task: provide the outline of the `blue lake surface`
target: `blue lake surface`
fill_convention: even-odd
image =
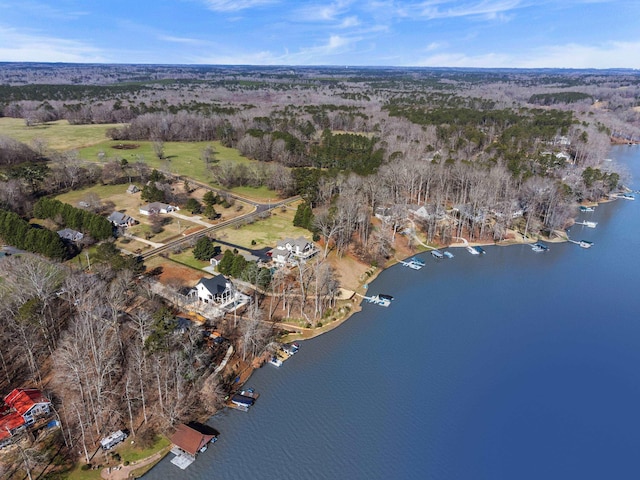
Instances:
[[[396,266],[382,273],[369,287],[370,292],[391,294],[396,298],[388,309],[368,304],[340,328],[311,341],[302,342],[300,352],[278,369],[268,364],[256,372],[249,382],[262,395],[250,412],[224,411],[208,422],[221,432],[219,440],[184,472],[163,459],[144,479],[436,479],[440,480],[527,479],[640,479],[640,293],[637,285],[640,269],[640,198],[634,202],[622,200],[600,205],[594,213],[582,213],[578,218],[599,222],[596,229],[574,225],[569,236],[595,242],[588,251],[573,244],[551,244],[548,253],[533,253],[529,246],[486,247],[486,256],[472,256],[463,249],[452,249],[454,259],[436,260],[423,253],[426,267],[418,271]],[[640,178],[640,146],[614,147],[610,156],[628,167],[635,179]],[[639,180],[632,180],[631,188],[640,189]]]

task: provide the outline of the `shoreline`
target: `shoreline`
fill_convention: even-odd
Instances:
[[[506,247],[514,245],[525,245],[541,241],[549,243],[568,243],[568,235],[566,230],[554,230],[555,238],[542,237],[534,238],[526,237],[514,231],[509,232],[517,237],[515,238],[498,242],[484,241],[471,242],[461,236],[463,242],[452,243],[447,246],[424,246],[410,254],[400,259],[394,256],[383,267],[377,267],[353,291],[353,296],[344,301],[346,306],[348,301],[351,309],[345,316],[321,327],[311,329],[300,327],[305,333],[290,333],[280,338],[283,343],[311,340],[318,337],[339,327],[347,321],[354,315],[362,311],[363,296],[367,293],[365,286],[375,281],[381,273],[414,256],[420,255],[438,249],[453,248],[457,249],[468,246],[491,246]],[[239,374],[243,380],[238,384],[239,388],[246,385],[255,371],[264,366],[266,362],[259,365],[250,364]],[[588,206],[596,206],[602,203],[607,203],[617,199],[609,198],[588,204]],[[209,422],[221,409],[205,419]],[[161,461],[164,455],[148,469],[150,470]],[[151,457],[142,459],[138,462],[143,462]],[[567,229],[575,224],[571,223]],[[157,453],[150,456],[156,457]]]
[[[290,333],[281,338],[285,342],[311,340],[340,326],[354,315],[362,310],[363,297],[366,293],[364,286],[370,284],[384,271],[414,256],[429,252],[436,249],[456,248],[456,249],[468,246],[491,246],[506,247],[514,245],[526,245],[541,241],[549,243],[565,243],[569,241],[567,230],[576,224],[573,217],[572,223],[562,230],[554,230],[554,238],[538,235],[534,238],[529,237],[525,238],[520,232],[509,231],[509,233],[519,238],[504,240],[498,242],[484,241],[470,241],[463,237],[453,237],[457,239],[461,238],[463,242],[458,244],[452,243],[447,246],[428,246],[420,241],[423,246],[420,250],[401,258],[394,257],[381,267],[376,267],[374,272],[364,282],[351,290],[355,293],[351,299],[353,306],[351,311],[342,318],[318,328],[313,328],[309,335]],[[593,202],[580,203],[579,206],[596,207],[603,203],[610,203],[618,198],[606,197]]]

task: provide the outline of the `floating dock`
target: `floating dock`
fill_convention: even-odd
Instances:
[[[425,262],[415,257],[412,258],[406,261],[400,261],[400,263],[404,266],[408,267],[415,270],[419,270],[425,266]]]
[[[549,250],[549,247],[544,244],[540,242],[537,242],[533,244],[532,243],[531,247],[534,252],[545,252]]]
[[[596,228],[597,224],[597,222],[589,221],[584,221],[580,222],[575,222],[576,225],[581,225],[586,226],[590,228]]]

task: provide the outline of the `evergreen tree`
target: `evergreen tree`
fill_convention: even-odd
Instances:
[[[230,275],[233,265],[235,254],[230,250],[226,250],[224,253],[222,258],[218,266],[218,270],[224,275]]]
[[[193,214],[196,214],[201,212],[202,207],[200,203],[196,199],[192,198],[190,198],[187,202],[185,208]]]
[[[206,236],[203,236],[198,239],[193,251],[194,257],[199,260],[204,261],[208,260],[215,256],[216,250],[211,239]]]
[[[214,205],[206,205],[203,211],[203,215],[208,219],[212,220],[218,218],[219,215],[213,206]]]
[[[216,204],[218,200],[217,196],[213,191],[209,190],[204,194],[203,199],[202,198],[203,202],[206,206],[212,206]]]
[[[246,267],[248,262],[246,260],[243,256],[238,254],[233,260],[230,275],[236,278],[241,278],[242,275]]]
[[[164,191],[158,188],[155,182],[150,182],[149,184],[144,186],[141,193],[141,199],[148,202],[165,202],[165,195]]]

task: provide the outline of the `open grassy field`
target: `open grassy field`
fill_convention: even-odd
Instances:
[[[296,238],[300,236],[311,239],[311,233],[307,230],[302,228],[294,227],[292,223],[295,212],[295,208],[289,208],[284,212],[280,209],[274,210],[269,218],[245,225],[239,228],[231,227],[216,232],[215,237],[225,241],[231,243],[250,249],[260,249],[266,247],[274,247],[278,241],[287,237],[291,237]],[[256,242],[252,246],[252,241]]]
[[[236,149],[225,147],[219,141],[207,142],[164,142],[165,160],[158,159],[153,149],[152,141],[126,142],[109,140],[106,136],[106,130],[119,124],[71,125],[65,120],[27,127],[23,119],[7,118],[0,118],[0,134],[12,138],[29,145],[36,139],[43,140],[47,148],[56,151],[78,150],[80,158],[93,162],[105,162],[113,158],[125,159],[131,163],[141,160],[147,163],[150,167],[189,177],[205,183],[213,183],[213,178],[201,157],[203,150],[208,146],[212,146],[215,152],[215,158],[220,162],[228,162],[250,164],[256,161],[243,156]],[[265,188],[238,187],[230,191],[257,201],[265,201],[278,198],[277,193]],[[138,147],[130,149],[118,149],[119,145],[133,145]]]
[[[79,154],[81,158],[91,161],[98,162],[111,160],[115,158],[124,159],[131,163],[142,160],[152,168],[167,171],[173,174],[183,175],[207,183],[211,181],[212,177],[201,157],[203,150],[211,144],[216,153],[215,158],[221,162],[225,161],[248,164],[254,161],[242,156],[236,149],[224,147],[218,142],[164,142],[164,159],[158,159],[154,151],[152,142],[146,141],[117,141],[107,140],[80,150]]]
[[[0,135],[8,136],[26,144],[30,145],[34,139],[42,139],[50,149],[58,151],[64,151],[83,148],[97,143],[104,142],[106,137],[105,133],[107,129],[117,125],[110,124],[90,125],[70,125],[67,120],[63,120],[27,127],[23,119],[9,118],[0,118]]]

